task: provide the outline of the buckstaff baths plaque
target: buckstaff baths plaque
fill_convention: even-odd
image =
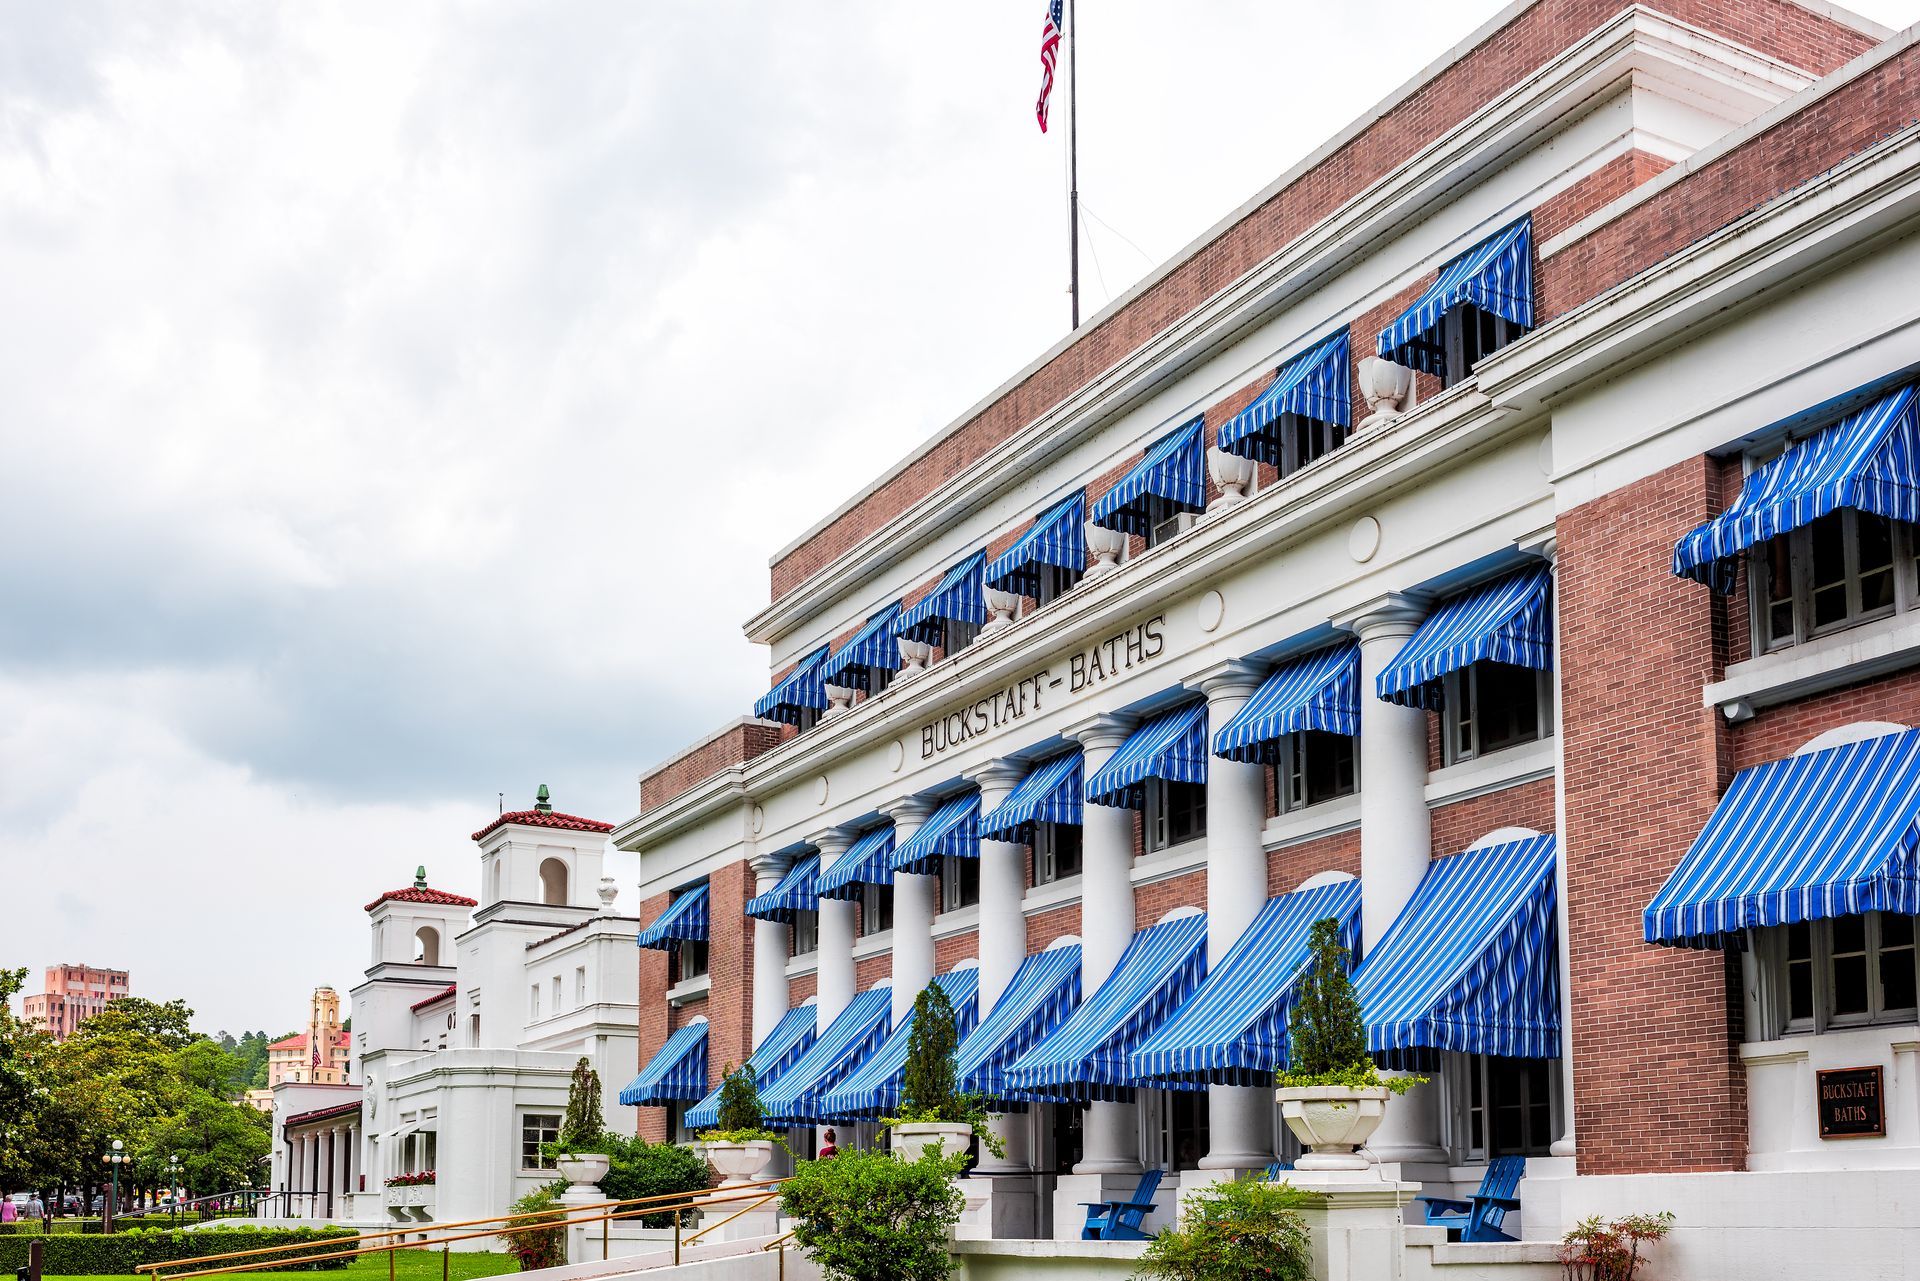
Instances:
[[[1818,1071],[1816,1088],[1820,1138],[1827,1139],[1885,1136],[1883,1068],[1875,1066]]]

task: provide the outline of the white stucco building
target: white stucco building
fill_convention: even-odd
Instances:
[[[283,1195],[289,1217],[360,1223],[459,1221],[503,1213],[514,1199],[556,1177],[538,1150],[558,1132],[573,1068],[582,1055],[617,1089],[637,1054],[636,919],[615,913],[616,887],[601,873],[609,824],[553,811],[543,785],[534,809],[503,814],[472,836],[479,848],[481,901],[429,886],[423,867],[411,885],[380,894],[366,905],[372,961],[351,994],[353,1086],[289,1085],[276,1092],[272,1188]],[[632,1113],[610,1108],[609,1125],[632,1130]]]

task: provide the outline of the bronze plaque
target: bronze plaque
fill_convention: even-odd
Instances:
[[[1885,1135],[1885,1108],[1883,1070],[1880,1065],[1865,1067],[1817,1071],[1817,1101],[1820,1136],[1824,1139],[1867,1137],[1880,1137]]]

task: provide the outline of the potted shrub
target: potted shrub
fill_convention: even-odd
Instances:
[[[1365,1029],[1347,969],[1348,951],[1340,942],[1338,922],[1325,918],[1312,926],[1309,965],[1298,986],[1290,1014],[1289,1067],[1276,1076],[1277,1094],[1287,1126],[1309,1151],[1295,1163],[1301,1170],[1352,1170],[1368,1168],[1369,1160],[1357,1152],[1380,1125],[1388,1098],[1424,1083],[1425,1078],[1406,1076],[1382,1079],[1368,1053]]]
[[[929,984],[916,996],[903,1076],[900,1115],[882,1120],[889,1129],[892,1149],[903,1159],[913,1161],[929,1150],[964,1153],[975,1135],[997,1156],[1004,1156],[1004,1145],[988,1128],[983,1099],[957,1091],[957,1025],[949,998],[937,984]]]
[[[764,1127],[755,1073],[750,1063],[735,1069],[730,1066],[725,1070],[717,1106],[717,1127],[700,1133],[698,1146],[724,1186],[755,1182],[772,1162],[777,1137]]]
[[[588,1058],[583,1056],[578,1060],[570,1082],[567,1108],[557,1139],[545,1148],[546,1155],[555,1160],[559,1172],[573,1188],[597,1186],[608,1170],[610,1146],[601,1108],[601,1083]]]

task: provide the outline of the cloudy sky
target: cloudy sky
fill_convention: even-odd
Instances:
[[[767,664],[739,627],[766,599],[769,554],[1061,335],[1066,323],[1062,142],[1033,124],[1040,0],[942,5],[649,0],[618,3],[0,3],[0,822],[0,966],[82,961],[132,969],[137,994],[188,999],[207,1028],[293,1028],[313,985],[350,986],[367,960],[362,904],[426,864],[436,885],[477,890],[471,831],[548,782],[561,808],[618,822],[634,813],[642,768],[752,704]],[[1491,14],[1494,1],[1375,0],[1366,6],[1086,0],[1081,28],[1081,183],[1091,222],[1084,272],[1090,308],[1122,290]],[[1903,24],[1912,1],[1864,0],[1874,18]]]

